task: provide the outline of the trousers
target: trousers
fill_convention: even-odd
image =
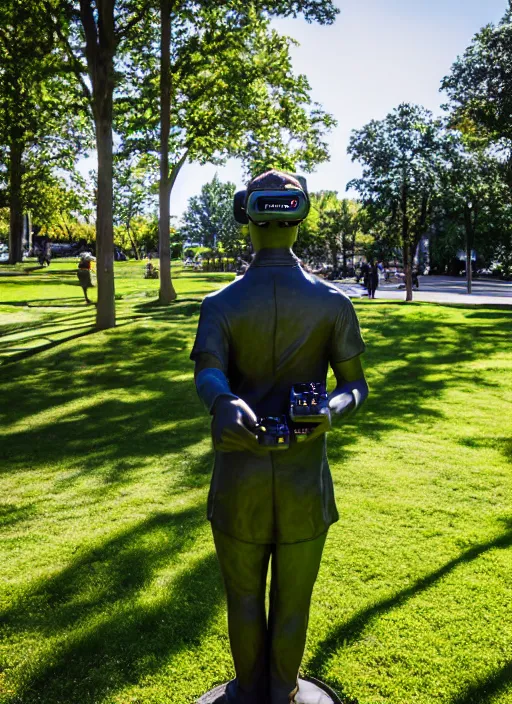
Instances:
[[[297,691],[299,669],[304,652],[312,591],[316,580],[327,533],[311,541],[289,544],[257,544],[242,542],[213,528],[213,536],[226,591],[229,639],[237,678],[227,690],[228,702],[235,704],[291,704]],[[266,582],[269,563],[271,564],[271,578],[268,617],[265,608]]]

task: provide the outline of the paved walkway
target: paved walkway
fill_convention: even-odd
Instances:
[[[474,281],[471,295],[466,294],[466,280],[461,277],[435,276],[419,276],[420,289],[413,288],[413,300],[426,302],[467,304],[472,305],[482,305],[495,304],[512,306],[512,282],[501,281],[492,279],[479,279]],[[375,297],[384,300],[405,300],[405,290],[398,288],[398,284],[380,284]],[[348,284],[336,282],[337,286],[346,292],[350,297],[359,298],[366,296],[366,289],[357,284]]]

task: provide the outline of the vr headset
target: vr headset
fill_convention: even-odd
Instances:
[[[262,189],[251,190],[248,195],[246,190],[237,192],[234,197],[234,217],[237,223],[243,225],[251,222],[260,227],[268,227],[271,222],[278,222],[280,227],[289,227],[296,226],[307,217],[310,207],[306,181],[304,177],[293,174],[294,178],[300,183],[300,188],[290,184],[285,184],[281,189]]]

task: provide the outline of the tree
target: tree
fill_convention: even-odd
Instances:
[[[321,191],[310,195],[311,208],[307,219],[300,227],[298,240],[295,250],[298,255],[315,263],[321,263],[330,258],[333,269],[338,270],[341,257],[342,263],[342,275],[346,276],[348,272],[347,260],[349,256],[354,257],[356,246],[356,237],[360,230],[360,216],[361,206],[355,201],[346,198],[340,199],[336,191]]]
[[[509,190],[508,204],[503,206],[500,217],[495,215],[491,228],[496,254],[505,264],[506,270],[512,257],[512,241],[509,224],[509,214],[512,204],[512,4],[498,26],[490,24],[481,29],[475,36],[471,44],[452,66],[450,74],[443,79],[442,86],[449,96],[450,124],[461,132],[464,141],[469,147],[481,151],[490,148],[497,159],[497,167],[502,173]]]
[[[499,219],[507,200],[507,189],[503,177],[503,172],[498,161],[484,150],[478,149],[468,150],[463,140],[458,133],[451,133],[447,139],[448,161],[442,175],[442,186],[443,202],[448,217],[453,223],[462,227],[464,234],[464,246],[466,257],[467,293],[472,294],[472,250],[486,237],[492,232],[493,222]]]
[[[97,329],[105,329],[115,325],[113,218],[113,93],[123,69],[120,59],[120,46],[133,32],[150,5],[150,1],[136,0],[63,0],[55,3],[51,0],[40,0],[52,20],[53,30],[66,54],[68,67],[74,74],[79,83],[92,115],[98,161],[96,211],[96,241],[98,294],[96,324]]]
[[[160,197],[160,231],[163,238],[168,218],[167,207],[174,183],[185,161],[222,164],[228,157],[239,157],[250,174],[270,166],[292,169],[299,165],[306,170],[328,157],[323,135],[335,122],[311,101],[306,77],[293,75],[289,50],[292,41],[270,28],[270,17],[304,14],[308,21],[333,22],[337,11],[329,0],[313,0],[252,3],[232,0],[226,3],[202,2],[162,2],[160,15],[148,11],[142,29],[132,43],[129,76],[122,86],[117,130],[123,137],[123,149],[128,153],[140,151],[161,154]],[[167,245],[161,241],[161,279],[160,300],[166,304],[172,291]],[[160,61],[146,48],[156,42],[155,28],[160,28]],[[151,108],[160,100],[163,112],[158,115]],[[167,74],[165,54],[169,48],[170,69]],[[167,144],[169,153],[168,169],[163,156]]]
[[[78,155],[87,144],[89,133],[83,119],[83,104],[73,76],[66,65],[48,18],[45,4],[36,0],[6,0],[0,4],[0,94],[2,98],[0,105],[0,150],[8,166],[0,176],[4,178],[10,211],[10,226],[9,251],[11,264],[21,260],[22,249],[23,211],[27,206],[27,180],[43,172],[51,177],[55,168],[71,170]]]
[[[512,10],[508,10],[498,27],[490,24],[481,29],[475,36],[471,44],[452,66],[450,74],[443,79],[442,88],[447,92],[449,99],[447,107],[450,111],[450,124],[462,132],[471,146],[482,147],[492,145],[499,148],[504,156],[508,184],[512,189]]]
[[[441,121],[434,119],[430,112],[419,106],[403,103],[382,121],[373,120],[361,129],[352,133],[348,149],[353,161],[359,161],[363,166],[363,176],[347,185],[356,188],[371,211],[385,213],[390,227],[400,242],[406,279],[406,301],[412,301],[412,264],[421,237],[428,229],[431,222],[434,203],[438,195],[439,181],[443,157],[442,148],[444,137]]]
[[[113,210],[114,214],[114,225],[122,227],[136,259],[140,259],[138,239],[132,230],[132,224],[135,218],[140,218],[143,214],[148,212],[154,203],[156,195],[154,185],[157,165],[152,155],[144,155],[140,157],[132,157],[124,158],[121,153],[114,158],[114,181],[115,185]]]
[[[232,93],[238,93],[237,84],[221,81],[242,53],[234,50],[258,17],[304,15],[308,21],[332,22],[338,12],[330,0],[275,0],[255,5],[238,0],[219,3],[208,0],[172,0],[156,4],[155,0],[62,0],[52,8],[54,29],[67,53],[69,65],[74,71],[90,104],[94,123],[98,161],[97,211],[98,302],[96,323],[99,330],[115,325],[113,254],[113,146],[114,88],[118,90],[137,117],[123,121],[134,128],[126,131],[134,140],[150,142],[152,151],[161,158],[160,211],[161,233],[167,230],[167,213],[165,205],[178,172],[187,158],[211,162],[215,154],[231,154],[226,151],[222,117],[230,116],[233,125],[243,113],[247,103],[238,100],[236,112],[230,112]],[[316,159],[315,147],[326,153],[321,138],[324,119],[317,112],[310,123],[297,125],[296,132],[309,133],[309,139],[303,145],[304,158],[308,161]],[[161,268],[161,302],[172,295],[167,243],[161,243],[161,254],[166,260]],[[234,151],[235,139],[244,132],[230,130],[227,140]],[[166,141],[169,145],[170,165],[168,174],[165,164]],[[296,87],[299,98],[305,91],[303,82]],[[204,71],[208,64],[214,65],[214,75]],[[290,111],[284,103],[279,110],[289,115]],[[180,117],[180,110],[188,116],[184,124]],[[160,99],[160,115],[153,109]],[[252,66],[251,62],[246,55],[244,66]],[[267,47],[263,47],[258,56],[261,60]],[[170,113],[168,139],[166,121]],[[167,55],[172,65],[167,72]],[[51,0],[42,0],[48,8]],[[261,93],[261,86],[253,94]]]
[[[340,254],[342,258],[342,275],[347,276],[347,259],[350,251],[354,256],[356,234],[359,230],[358,213],[360,209],[360,205],[348,199],[339,199],[336,192],[320,192],[317,197],[320,213],[319,228],[321,234],[325,239],[332,257],[332,264],[334,269],[338,268]]]
[[[236,189],[235,183],[222,183],[216,174],[210,183],[203,185],[200,194],[189,199],[188,207],[182,217],[183,223],[179,230],[182,238],[214,250],[220,247],[227,253],[233,253],[240,249],[241,245],[240,231],[233,217],[233,199]]]
[[[129,250],[135,247],[141,257],[141,251],[143,248],[146,254],[157,250],[158,246],[158,215],[156,211],[134,217],[131,222],[130,226],[129,237],[125,225],[119,225],[114,228],[114,244],[124,250]],[[173,239],[177,239],[175,228],[171,228],[171,232]]]

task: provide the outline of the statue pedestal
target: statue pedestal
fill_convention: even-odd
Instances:
[[[341,700],[332,689],[320,681],[313,678],[304,677],[306,678],[299,678],[299,692],[296,696],[294,701],[298,704],[343,704]],[[197,700],[196,704],[229,704],[225,695],[227,683],[217,687],[205,694]],[[266,704],[262,701],[261,704]]]

